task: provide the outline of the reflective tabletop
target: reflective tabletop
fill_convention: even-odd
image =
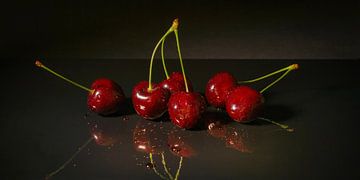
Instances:
[[[202,122],[215,122],[210,126],[189,130],[184,130],[173,125],[167,114],[153,121],[143,119],[134,112],[130,99],[131,91],[135,84],[148,78],[148,59],[44,59],[43,63],[69,78],[88,86],[97,78],[104,77],[112,79],[121,85],[127,98],[127,108],[121,114],[105,117],[89,112],[86,105],[87,93],[36,67],[31,59],[15,59],[10,61],[2,61],[1,66],[1,133],[3,140],[0,157],[3,164],[1,179],[44,179],[51,174],[51,179],[206,179],[309,179],[342,178],[355,179],[359,178],[359,150],[358,131],[359,119],[357,113],[360,106],[360,86],[358,78],[359,60],[226,60],[184,59],[187,75],[192,82],[194,90],[203,94],[207,80],[218,71],[228,71],[235,75],[238,80],[245,80],[260,76],[293,63],[298,63],[301,67],[296,71],[292,72],[264,94],[265,106],[260,116],[289,126],[294,132],[286,131],[273,124],[258,119],[245,124],[232,121],[224,110],[209,107],[202,117]],[[154,81],[158,82],[165,78],[160,61],[156,60],[154,67]],[[180,71],[179,63],[176,59],[168,60],[169,71]],[[275,77],[249,85],[256,89],[260,89],[276,78]]]

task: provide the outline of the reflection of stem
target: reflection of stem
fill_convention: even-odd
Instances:
[[[171,179],[173,179],[173,177],[169,171],[167,167],[164,155],[164,153],[161,153],[162,162],[164,169],[166,173],[169,177]]]
[[[58,173],[66,167],[80,152],[95,138],[93,137],[90,138],[80,147],[78,149],[66,162],[57,169],[49,174],[47,175],[45,179],[50,179],[50,178]]]
[[[182,165],[183,159],[183,158],[181,155],[178,168],[175,176],[175,180],[177,180],[179,176]]]
[[[271,123],[276,125],[284,129],[289,132],[293,132],[295,130],[293,128],[289,128],[289,126],[287,125],[281,124],[279,123],[266,118],[261,117],[257,117],[258,119]]]
[[[152,169],[154,170],[155,174],[157,174],[161,179],[178,180],[178,178],[180,174],[181,166],[182,168],[183,157],[180,157],[180,159],[177,171],[176,170],[175,178],[173,177],[169,171],[169,169],[167,167],[165,159],[164,153],[161,153],[162,163],[165,171],[169,178],[165,177],[163,174],[159,173],[155,166],[155,162],[154,162],[152,153],[149,153],[149,155],[150,161],[152,165]]]
[[[155,166],[155,163],[154,162],[152,153],[149,153],[150,161],[152,165],[152,168],[156,175],[157,174],[160,178],[165,179],[169,179],[167,178],[163,175],[158,172]]]

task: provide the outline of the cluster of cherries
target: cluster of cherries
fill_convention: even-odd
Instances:
[[[133,106],[137,114],[143,118],[151,120],[159,118],[167,111],[172,122],[176,125],[182,128],[189,129],[196,127],[207,107],[207,103],[212,106],[218,108],[225,108],[229,116],[234,120],[238,122],[248,122],[254,119],[264,103],[263,92],[284,77],[291,71],[297,69],[298,65],[294,64],[264,76],[251,80],[238,82],[235,77],[228,72],[220,72],[211,77],[207,84],[205,91],[206,100],[200,93],[193,92],[191,82],[187,80],[182,59],[178,34],[179,21],[176,18],[169,29],[161,38],[156,45],[151,56],[148,81],[142,81],[135,85],[132,91],[132,100]],[[68,79],[50,69],[37,60],[35,64],[40,67],[69,82],[89,92],[87,103],[90,110],[98,114],[105,116],[119,112],[125,104],[125,96],[121,87],[115,82],[106,78],[97,79],[92,84],[90,89]],[[166,68],[164,57],[164,44],[167,36],[172,33],[175,34],[176,43],[182,72],[174,72],[169,75]],[[161,57],[166,79],[157,84],[152,82],[152,68],[154,59],[156,52],[161,44]],[[284,71],[283,75],[274,81],[259,92],[243,84],[259,81],[263,79]]]

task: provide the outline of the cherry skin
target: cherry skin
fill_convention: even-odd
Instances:
[[[252,120],[257,114],[261,108],[264,102],[262,94],[255,90],[249,87],[245,86],[239,86],[232,90],[227,99],[226,104],[226,110],[229,116],[234,120],[238,122],[248,122]]]
[[[193,92],[187,92],[181,91],[183,92],[179,92],[172,94],[169,100],[168,106],[168,110],[171,121],[176,125],[182,128],[189,129],[194,128],[198,123],[198,122],[206,108],[206,104],[204,99],[199,93]]]
[[[96,79],[91,85],[91,89],[95,89],[99,87],[104,87],[113,88],[118,90],[122,92],[123,92],[121,87],[115,82],[109,79],[105,78],[98,78],[100,79]]]
[[[166,79],[161,82],[159,86],[170,91],[171,94],[176,93],[174,92],[184,91],[186,90],[184,81],[183,76],[181,72],[174,72],[170,75],[169,79]],[[189,90],[192,91],[192,86],[190,81],[188,80],[187,79]]]
[[[226,100],[228,96],[231,91],[237,84],[235,77],[228,72],[220,72],[211,77],[206,86],[205,93],[206,98],[208,103],[212,106],[219,108],[224,108],[225,106]]]
[[[115,113],[119,111],[123,105],[125,101],[125,96],[120,86],[113,81],[108,79],[103,78],[101,79],[95,80],[91,87],[92,89],[93,90],[89,92],[88,97],[87,103],[90,110],[96,113],[103,115],[109,115]]]
[[[152,89],[148,91],[149,82],[145,81],[143,81],[139,83],[133,88],[132,95],[132,100],[134,108],[137,113],[137,114],[146,119],[155,119],[160,117],[166,112],[167,108],[167,103],[169,99],[170,94],[168,90],[159,87],[157,84],[153,83],[152,85]]]

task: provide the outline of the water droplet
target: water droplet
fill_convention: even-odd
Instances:
[[[129,117],[127,116],[123,116],[122,119],[124,121],[128,121],[129,119]]]
[[[154,164],[150,162],[146,164],[146,167],[149,169],[153,169],[154,168]]]
[[[170,149],[172,152],[178,153],[182,150],[181,149],[178,145],[173,145],[175,146],[171,146]]]

